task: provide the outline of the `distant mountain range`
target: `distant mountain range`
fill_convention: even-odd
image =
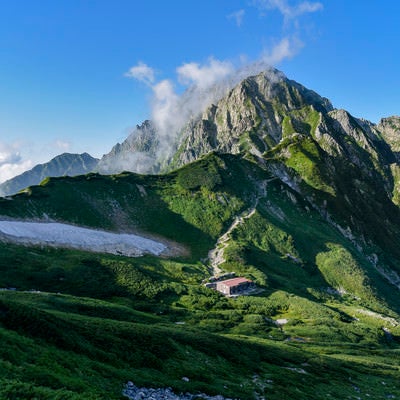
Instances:
[[[6,196],[14,194],[28,186],[37,185],[44,179],[48,177],[73,176],[84,174],[93,171],[96,167],[99,160],[91,156],[87,153],[79,154],[64,153],[57,156],[48,162],[43,164],[38,164],[30,170],[23,173],[0,184],[0,196]]]

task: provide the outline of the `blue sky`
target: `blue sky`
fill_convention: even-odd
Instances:
[[[287,0],[113,0],[0,0],[0,182],[62,152],[88,152],[97,157],[108,152],[115,143],[123,141],[133,127],[152,115],[152,106],[161,82],[168,83],[170,92],[180,94],[189,83],[218,76],[218,70],[237,68],[261,59],[271,62],[288,76],[330,99],[336,108],[345,108],[354,115],[378,122],[381,117],[400,114],[400,60],[399,27],[400,3],[396,0],[321,0],[317,1]]]

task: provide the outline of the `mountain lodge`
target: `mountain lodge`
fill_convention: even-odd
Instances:
[[[254,282],[246,278],[242,277],[239,277],[226,280],[216,282],[216,290],[228,296],[240,294],[247,290],[254,288]]]

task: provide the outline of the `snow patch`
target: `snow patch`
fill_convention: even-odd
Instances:
[[[22,221],[8,221],[0,221],[0,232],[5,235],[10,240],[21,243],[39,245],[46,245],[56,247],[64,247],[73,248],[95,252],[101,252],[129,256],[140,256],[146,253],[159,255],[168,248],[165,245],[159,242],[136,235],[123,233],[119,234],[59,223],[28,222]]]

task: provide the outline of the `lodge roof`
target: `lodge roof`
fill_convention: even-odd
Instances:
[[[237,286],[243,283],[248,283],[252,282],[252,281],[246,278],[240,277],[236,277],[238,278],[234,278],[218,282],[218,284],[223,284],[229,287],[232,287]]]

